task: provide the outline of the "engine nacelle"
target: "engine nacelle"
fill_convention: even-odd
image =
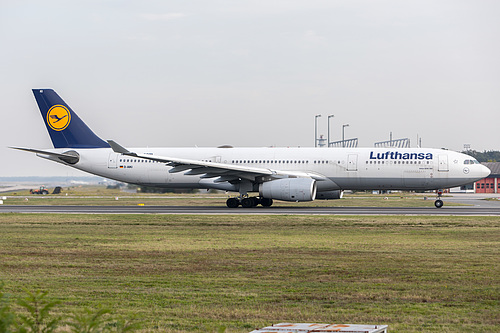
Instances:
[[[309,178],[287,178],[283,179],[279,179],[266,182],[260,184],[259,189],[260,196],[264,198],[281,200],[286,201],[311,201],[315,199],[316,195],[316,180]]]
[[[328,200],[341,199],[343,196],[343,191],[341,190],[334,190],[330,191],[325,191],[317,192],[316,197],[317,200]]]

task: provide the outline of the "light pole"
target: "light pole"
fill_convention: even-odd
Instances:
[[[345,127],[349,127],[349,124],[343,124],[342,127],[342,144],[344,148],[345,146],[345,134],[344,136],[345,131]]]
[[[327,147],[330,147],[330,141],[331,143],[330,136],[330,118],[332,118],[335,116],[333,115],[329,115],[328,118],[328,142]]]
[[[318,142],[317,135],[317,120],[320,116],[321,118],[321,114],[317,114],[319,115],[315,115],[315,134],[314,147],[317,147],[317,140]]]

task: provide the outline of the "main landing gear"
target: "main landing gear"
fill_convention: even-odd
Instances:
[[[440,208],[443,207],[444,203],[443,202],[441,199],[442,193],[443,195],[443,190],[439,189],[438,191],[437,189],[437,198],[435,202],[434,203],[434,204],[436,208]]]
[[[255,207],[260,204],[264,207],[269,207],[273,204],[273,200],[272,199],[256,197],[245,197],[243,198],[233,197],[228,199],[227,199],[226,203],[227,207],[232,208],[236,208],[241,205],[244,208],[248,208]]]

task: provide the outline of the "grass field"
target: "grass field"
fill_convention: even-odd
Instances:
[[[137,315],[144,323],[144,332],[215,332],[224,325],[228,332],[248,332],[255,328],[279,322],[325,322],[371,324],[389,324],[391,332],[500,332],[500,222],[498,217],[419,217],[259,216],[106,215],[0,214],[0,278],[13,295],[19,295],[23,289],[49,291],[49,295],[63,302],[62,312],[101,305],[111,308],[117,314],[127,316]]]
[[[228,195],[223,193],[209,193],[204,191],[194,194],[176,194],[172,193],[162,194],[140,193],[129,193],[114,189],[107,189],[103,186],[83,186],[79,187],[64,188],[62,195],[30,195],[28,190],[19,191],[14,195],[5,194],[9,198],[3,203],[10,205],[132,205],[143,204],[149,206],[187,206],[191,205],[204,206],[224,206]],[[369,193],[346,194],[342,200],[317,200],[310,202],[300,202],[301,207],[434,207],[435,194],[429,193],[425,195],[428,200],[424,200],[424,195],[412,193],[396,193],[388,195],[373,195]],[[279,207],[298,206],[296,202],[287,202],[275,200],[273,206]],[[447,207],[460,205],[452,202],[446,202]]]

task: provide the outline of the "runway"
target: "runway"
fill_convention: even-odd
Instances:
[[[456,206],[444,207],[439,209],[431,207],[420,208],[404,207],[302,207],[298,206],[290,207],[270,207],[266,208],[260,207],[246,209],[242,208],[231,209],[224,206],[45,206],[23,205],[2,205],[0,208],[0,213],[59,213],[66,214],[70,213],[74,214],[78,213],[83,214],[187,214],[210,215],[226,214],[269,215],[422,215],[461,216],[500,216],[500,206],[491,207],[471,206]]]

